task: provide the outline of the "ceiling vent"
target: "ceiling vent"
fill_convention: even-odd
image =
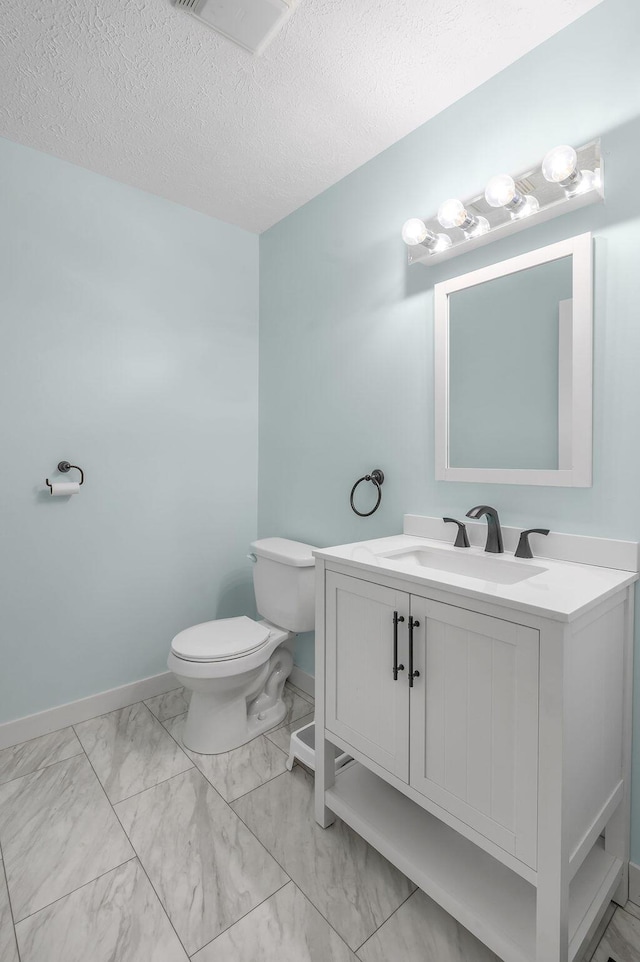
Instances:
[[[280,30],[295,8],[298,0],[173,0],[174,5],[207,25],[228,39],[254,54],[260,54]]]

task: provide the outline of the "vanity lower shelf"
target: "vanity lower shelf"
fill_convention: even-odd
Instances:
[[[536,888],[416,804],[362,765],[355,762],[336,775],[335,785],[324,793],[327,807],[351,827],[506,962],[536,962]],[[569,962],[575,958],[619,883],[622,873],[622,861],[606,853],[599,838],[571,883],[569,915]]]

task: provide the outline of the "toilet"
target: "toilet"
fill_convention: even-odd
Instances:
[[[279,724],[287,714],[282,691],[293,666],[293,653],[296,633],[314,630],[315,602],[315,562],[312,545],[281,538],[267,538],[252,542],[253,577],[257,611],[263,618],[258,621],[245,616],[209,621],[185,629],[173,638],[167,664],[178,680],[192,695],[182,737],[185,747],[201,754],[217,754],[232,750]]]

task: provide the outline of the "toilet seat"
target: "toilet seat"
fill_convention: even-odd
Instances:
[[[206,663],[231,661],[260,651],[268,642],[271,632],[265,624],[257,622],[245,615],[236,618],[220,619],[202,623],[183,630],[175,636],[171,644],[171,651],[178,658],[184,661]]]

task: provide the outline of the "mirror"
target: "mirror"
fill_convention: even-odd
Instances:
[[[435,285],[436,479],[444,480],[576,486],[591,485],[592,297],[592,235],[586,234]]]

